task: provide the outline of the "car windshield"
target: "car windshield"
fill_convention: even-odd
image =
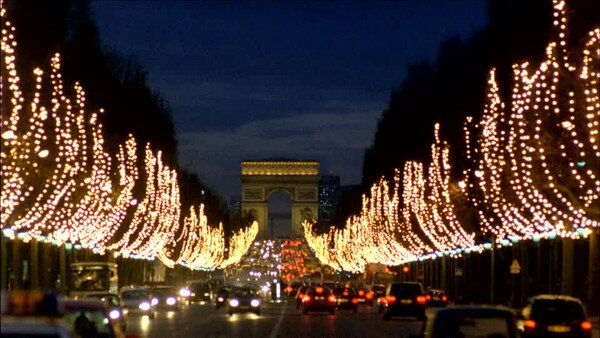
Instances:
[[[308,291],[308,294],[312,296],[328,296],[330,293],[329,289],[325,288],[315,288]]]
[[[83,310],[73,309],[65,309],[65,313],[63,318],[67,325],[72,328],[75,333],[82,337],[113,337],[108,317],[103,310],[93,310],[87,309]]]
[[[231,287],[221,287],[218,291],[218,293],[222,295],[224,294],[228,294],[232,289]]]
[[[475,316],[453,315],[443,318],[439,318],[436,323],[435,333],[434,337],[468,338],[491,337],[512,337],[510,329],[510,323],[508,318],[499,316],[498,317],[490,316]]]
[[[234,295],[238,297],[247,297],[252,296],[255,294],[254,290],[245,288],[239,288],[234,290]]]
[[[390,292],[390,294],[396,295],[400,295],[413,296],[418,295],[422,293],[422,288],[420,284],[412,283],[400,283],[396,284],[392,284]]]
[[[149,294],[150,294],[148,290],[131,290],[127,291],[122,292],[122,298],[125,299],[145,299],[149,298]]]
[[[174,289],[170,288],[155,288],[157,289],[153,289],[153,294],[157,296],[164,296],[175,295],[176,293]]]
[[[383,286],[373,286],[372,290],[375,292],[385,292],[385,287]]]
[[[119,306],[119,300],[117,296],[113,295],[94,294],[96,295],[89,295],[85,298],[94,299],[95,299],[103,301],[106,305],[110,307],[114,307]]]
[[[583,320],[585,319],[585,314],[581,305],[576,302],[565,300],[538,299],[534,301],[532,305],[531,316],[536,321],[549,323],[556,322]]]
[[[345,297],[354,296],[355,294],[354,290],[353,289],[345,288],[337,288],[333,290],[333,294],[337,296],[341,296]]]
[[[207,292],[209,291],[209,287],[207,283],[191,283],[188,288],[195,292]]]

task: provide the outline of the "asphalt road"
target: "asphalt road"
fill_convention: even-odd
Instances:
[[[214,305],[202,304],[193,304],[183,307],[178,311],[159,311],[155,319],[150,320],[146,317],[138,318],[128,318],[127,323],[127,333],[134,333],[144,337],[206,337],[217,338],[240,337],[263,337],[267,338],[284,337],[407,337],[412,334],[419,334],[421,322],[411,318],[395,318],[390,321],[384,321],[374,308],[364,305],[359,307],[359,311],[356,315],[352,311],[340,310],[334,316],[326,313],[311,313],[303,316],[293,303],[262,304],[260,316],[251,313],[235,314],[229,317],[226,307],[216,311]]]

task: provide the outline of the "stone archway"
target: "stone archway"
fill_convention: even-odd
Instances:
[[[307,219],[317,220],[318,210],[319,163],[315,161],[242,161],[241,166],[242,201],[242,212],[253,214],[259,225],[259,231],[258,238],[268,238],[271,232],[269,228],[268,217],[268,201],[271,194],[283,190],[289,193],[292,203],[291,217],[292,221],[292,236],[303,236],[302,222]]]

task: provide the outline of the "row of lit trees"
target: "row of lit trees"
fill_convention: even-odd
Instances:
[[[152,258],[156,257],[169,266],[180,264],[194,268],[212,269],[226,267],[240,259],[256,236],[259,226],[255,223],[235,234],[226,246],[222,224],[216,228],[209,226],[202,205],[191,208],[189,215],[182,218],[177,171],[164,164],[160,151],[154,152],[146,145],[143,158],[139,158],[138,144],[132,135],[120,148],[114,157],[105,150],[101,120],[102,112],[91,112],[86,108],[85,93],[77,82],[71,91],[63,82],[60,70],[60,57],[57,53],[51,60],[51,72],[47,74],[40,68],[34,69],[35,89],[31,97],[24,95],[16,64],[15,50],[17,45],[14,35],[15,27],[6,19],[6,9],[2,6],[2,49],[1,182],[0,220],[5,234],[16,233],[25,241],[35,240],[50,242],[57,245],[74,244],[102,253],[108,250],[115,251],[127,257]]]
[[[465,170],[463,179],[456,184],[468,198],[469,203],[477,209],[483,238],[495,238],[495,243],[475,243],[475,236],[457,217],[458,204],[450,198],[450,166],[447,145],[438,138],[439,125],[435,126],[435,140],[432,146],[432,160],[426,173],[422,163],[409,162],[404,165],[401,195],[398,169],[392,183],[383,179],[372,187],[369,197],[364,196],[360,214],[349,218],[344,229],[332,228],[328,233],[316,235],[311,224],[305,223],[305,236],[321,262],[339,270],[362,271],[369,262],[394,265],[446,255],[451,256],[488,249],[495,245],[508,245],[522,239],[536,240],[558,236],[576,239],[589,234],[592,228],[600,228],[600,102],[599,98],[600,28],[590,31],[581,59],[574,59],[567,48],[566,10],[565,1],[554,1],[554,24],[557,29],[558,42],[551,43],[547,49],[547,59],[535,70],[526,63],[514,66],[514,86],[509,106],[501,100],[493,69],[490,73],[485,109],[481,122],[477,125],[469,118],[465,126],[466,154],[475,170]],[[470,139],[473,132],[479,136],[475,139]]]

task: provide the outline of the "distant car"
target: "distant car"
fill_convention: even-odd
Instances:
[[[118,294],[110,293],[90,293],[85,296],[84,299],[93,299],[102,301],[107,309],[111,320],[119,324],[124,332],[126,329],[126,322],[125,317],[123,313],[122,302]]]
[[[179,302],[176,289],[172,286],[157,286],[151,289],[153,299],[159,300],[155,306],[158,308],[173,310],[179,310]]]
[[[414,316],[418,319],[423,319],[426,306],[426,298],[421,284],[414,282],[393,282],[388,288],[385,300],[383,303],[383,320],[389,320],[394,316]]]
[[[384,297],[386,293],[386,289],[385,285],[381,284],[376,284],[371,287],[371,291],[374,293],[373,298],[376,299],[383,296]]]
[[[302,300],[304,297],[309,288],[308,286],[301,286],[296,293],[295,297],[296,305],[296,309],[299,309],[302,305]]]
[[[216,296],[216,302],[215,300],[216,305],[216,309],[218,309],[221,307],[226,305],[228,300],[230,296],[231,291],[233,290],[233,286],[222,286],[222,287],[218,289]]]
[[[518,338],[514,315],[511,309],[503,307],[489,306],[454,306],[443,308],[429,308],[426,312],[426,319],[422,327],[422,331],[420,336],[410,336],[410,338],[447,338],[470,337],[503,338]]]
[[[150,319],[154,319],[156,315],[155,305],[157,304],[158,300],[153,298],[150,289],[141,287],[126,287],[121,290],[120,295],[123,305],[123,312],[126,317],[136,316],[137,315],[146,316]]]
[[[185,288],[189,291],[188,294],[187,299],[190,303],[196,301],[201,302],[205,302],[211,305],[212,297],[212,287],[208,281],[189,281]]]
[[[355,313],[357,313],[358,307],[358,297],[356,291],[352,288],[333,288],[333,294],[335,295],[337,302],[337,309],[340,310],[346,309],[351,310]]]
[[[248,287],[237,287],[231,290],[231,295],[229,301],[229,305],[228,312],[230,316],[238,312],[253,312],[258,315],[262,314],[261,313],[261,299],[256,290]]]
[[[310,312],[328,312],[333,315],[336,311],[337,304],[337,300],[334,294],[327,288],[320,286],[312,287],[307,291],[302,300],[302,314],[304,315]]]
[[[551,338],[556,337],[591,337],[592,324],[589,320],[583,304],[580,300],[574,297],[563,295],[537,295],[529,299],[527,305],[519,312],[517,324],[522,337],[547,337]]]
[[[64,311],[63,319],[67,326],[73,328],[73,330],[79,337],[103,337],[107,338],[116,337],[126,337],[120,325],[115,325],[114,321],[111,321],[104,302],[96,300],[85,300],[79,299],[77,300],[64,300],[62,303]]]
[[[365,304],[372,305],[373,303],[373,297],[374,293],[370,290],[367,288],[358,288],[357,291],[357,298],[358,304]]]
[[[426,306],[429,307],[443,307],[448,305],[448,298],[446,294],[443,290],[435,289],[428,289],[425,294],[426,300]]]

